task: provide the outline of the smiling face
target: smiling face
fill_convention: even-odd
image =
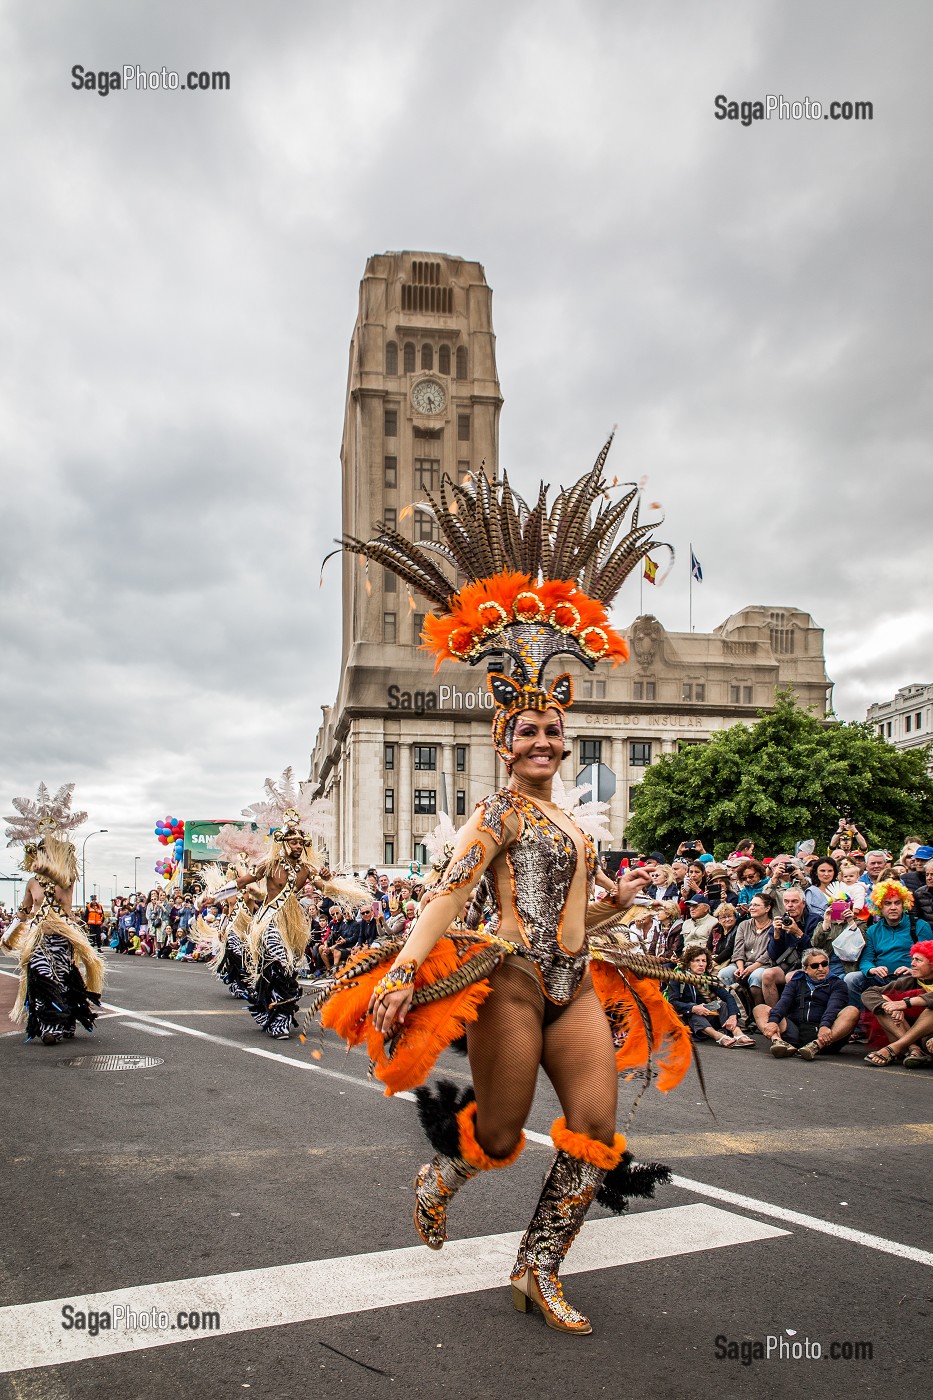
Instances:
[[[513,762],[512,775],[531,783],[540,784],[550,781],[558,771],[564,750],[563,728],[560,713],[553,708],[543,713],[531,710],[521,712],[516,719],[512,743]]]

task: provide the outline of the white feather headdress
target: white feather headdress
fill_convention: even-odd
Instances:
[[[4,819],[11,824],[5,830],[8,846],[34,841],[48,831],[62,839],[88,819],[88,812],[72,812],[71,806],[75,783],[63,784],[52,797],[44,783],[39,783],[36,799],[14,798],[11,803],[17,811]]]
[[[332,844],[334,831],[333,803],[328,799],[312,799],[300,789],[295,780],[292,766],[287,766],[277,781],[267,777],[264,783],[265,799],[242,810],[242,815],[257,825],[263,833],[281,825],[286,812],[298,811],[302,829],[315,843]]]
[[[567,789],[557,773],[552,782],[552,801],[568,815],[572,817],[577,826],[597,842],[610,840],[609,814],[610,803],[599,801],[581,802],[582,796],[592,791],[592,784],[584,784]]]

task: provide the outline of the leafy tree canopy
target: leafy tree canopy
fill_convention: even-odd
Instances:
[[[791,692],[779,690],[773,712],[759,711],[760,719],[751,728],[737,724],[704,744],[691,746],[652,765],[635,791],[634,812],[626,832],[627,844],[646,851],[657,848],[672,853],[682,840],[699,838],[718,859],[728,855],[742,838],[754,839],[758,852],[793,851],[795,842],[814,837],[817,852],[824,852],[842,814],[848,812],[870,845],[897,849],[909,835],[933,837],[933,779],[928,768],[929,746],[899,752],[865,723],[826,723],[798,706]]]

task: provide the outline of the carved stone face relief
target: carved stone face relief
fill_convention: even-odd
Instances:
[[[635,618],[630,635],[632,646],[637,662],[644,667],[652,665],[659,649],[663,630],[656,618],[650,614]]]

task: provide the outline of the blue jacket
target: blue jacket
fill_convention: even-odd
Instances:
[[[930,939],[933,935],[930,925],[923,918],[917,918],[912,929],[909,913],[905,912],[898,925],[891,927],[882,919],[873,920],[865,931],[866,945],[859,960],[859,971],[866,973],[874,966],[886,966],[892,979],[898,967],[910,967],[910,950],[914,942]]]
[[[831,1027],[836,1017],[848,1004],[848,988],[841,978],[828,976],[821,982],[808,987],[806,975],[802,969],[794,973],[786,983],[779,1001],[769,1012],[768,1021],[777,1024],[785,1018],[798,1023],[809,1023],[822,1027]]]
[[[738,892],[737,901],[739,906],[747,905],[755,895],[761,893],[767,886],[769,882],[767,877],[751,886],[742,886]]]

